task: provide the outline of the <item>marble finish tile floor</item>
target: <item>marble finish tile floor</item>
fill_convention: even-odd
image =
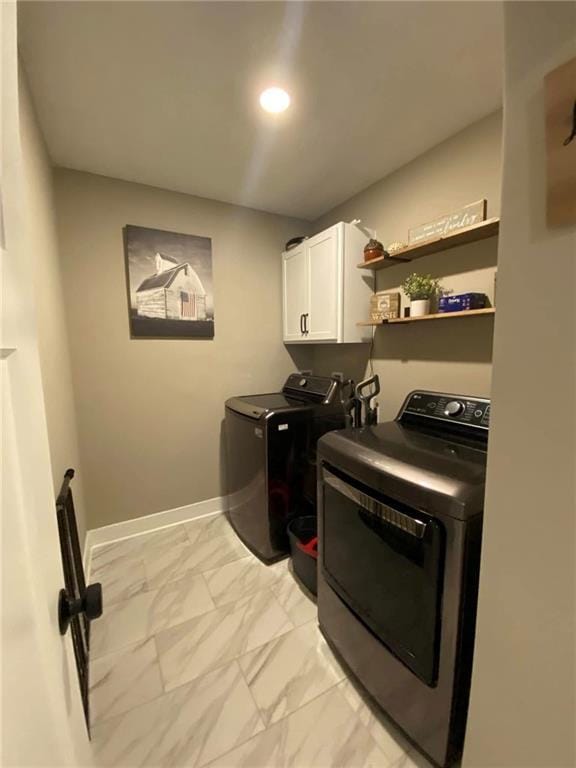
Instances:
[[[411,748],[398,731],[370,708],[336,659],[317,628],[316,604],[291,574],[288,559],[269,567],[259,562],[236,537],[224,515],[216,514],[92,549],[89,581],[102,581],[105,607],[104,617],[92,623],[90,687],[93,750],[95,766],[158,768],[229,768],[243,766],[247,768],[429,768],[429,764]]]

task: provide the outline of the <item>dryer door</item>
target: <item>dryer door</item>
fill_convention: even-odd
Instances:
[[[323,468],[323,498],[320,549],[320,560],[324,578],[354,613],[388,649],[428,685],[433,686],[437,681],[444,552],[444,530],[440,522],[422,513],[379,495],[337,470]]]

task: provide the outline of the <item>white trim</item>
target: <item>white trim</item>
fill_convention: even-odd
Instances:
[[[95,546],[110,543],[175,525],[182,522],[223,512],[227,506],[225,497],[214,497],[214,498],[172,509],[94,529],[88,530],[85,537],[84,554],[84,565],[85,573],[89,573],[89,562],[91,549]]]

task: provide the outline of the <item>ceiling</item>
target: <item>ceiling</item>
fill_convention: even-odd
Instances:
[[[492,2],[163,2],[24,2],[19,5],[20,49],[51,158],[55,164],[311,220],[501,105],[502,37],[501,4]],[[281,115],[266,114],[258,105],[258,93],[272,83],[290,92],[293,106]]]

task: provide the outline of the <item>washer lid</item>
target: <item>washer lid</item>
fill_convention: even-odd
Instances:
[[[455,437],[430,433],[394,421],[375,426],[331,432],[323,436],[318,443],[319,458],[343,472],[349,473],[370,488],[425,511],[441,513],[460,519],[466,519],[482,511],[484,494],[487,456],[485,446]]]
[[[267,394],[233,397],[226,401],[226,408],[254,419],[258,419],[272,412],[283,411],[300,411],[314,407],[311,403],[305,403],[299,400],[288,397],[280,393],[271,393]]]

